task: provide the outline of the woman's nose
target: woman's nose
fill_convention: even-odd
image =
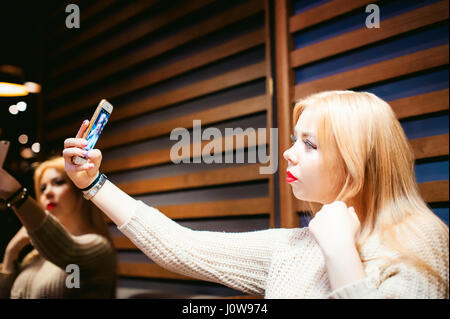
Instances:
[[[297,157],[294,153],[292,147],[288,149],[283,153],[283,156],[287,161],[292,163],[293,165],[297,164]]]
[[[53,197],[54,195],[54,194],[53,190],[51,186],[49,186],[45,189],[44,194],[47,197]]]

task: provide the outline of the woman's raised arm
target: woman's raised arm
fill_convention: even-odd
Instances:
[[[88,126],[89,121],[84,121],[80,129],[75,138],[69,138],[65,140],[63,155],[65,162],[65,168],[69,177],[78,188],[82,189],[88,186],[95,180],[99,173],[99,169],[102,158],[101,152],[97,149],[86,151],[82,148],[87,145],[87,141],[81,137]],[[99,208],[118,226],[122,225],[130,218],[136,204],[136,201],[130,196],[121,190],[112,183],[107,180],[103,186],[91,200]],[[82,165],[76,165],[72,163],[72,156],[83,156],[89,158],[89,162]]]

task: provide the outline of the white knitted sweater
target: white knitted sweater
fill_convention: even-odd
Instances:
[[[247,293],[262,295],[266,298],[449,298],[449,277],[448,260],[449,238],[431,238],[425,243],[419,243],[419,249],[425,253],[419,257],[432,264],[434,268],[444,279],[446,283],[441,284],[432,276],[421,273],[413,267],[397,262],[381,272],[379,260],[363,262],[367,278],[332,291],[330,286],[322,252],[308,228],[284,229],[271,229],[260,231],[237,233],[227,233],[191,230],[176,223],[154,208],[137,200],[133,216],[118,228],[141,250],[151,259],[163,267],[175,272],[199,279],[218,283]],[[393,252],[382,248],[374,235],[366,243],[361,251],[362,261],[375,257],[396,256]],[[437,250],[439,256],[429,253]]]

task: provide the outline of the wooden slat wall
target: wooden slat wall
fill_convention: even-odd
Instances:
[[[307,0],[295,1],[279,1],[275,17],[280,39],[277,48],[277,88],[283,87],[278,91],[278,114],[285,117],[285,122],[291,122],[294,102],[302,97],[315,92],[336,89],[340,90],[349,89],[372,92],[389,102],[403,126],[416,155],[416,175],[424,198],[435,212],[448,224],[449,187],[448,182],[448,111],[449,107],[448,74],[448,34],[449,0],[433,1],[352,1],[332,0],[313,4]],[[295,205],[287,205],[281,212],[281,225],[286,227],[306,226],[307,219],[300,221],[305,204],[296,200]],[[380,8],[382,27],[369,29],[365,25],[367,3],[376,3]],[[289,142],[289,132],[279,130],[280,145]],[[281,198],[292,196],[288,187],[280,187]]]
[[[274,226],[273,176],[259,174],[259,164],[173,164],[170,160],[170,131],[179,126],[193,131],[193,120],[201,120],[202,127],[244,127],[273,127],[272,120],[270,48],[267,0],[229,1],[197,0],[187,1],[128,1],[110,0],[103,2],[78,1],[81,12],[81,28],[69,30],[57,23],[65,20],[64,5],[49,11],[47,50],[47,67],[44,97],[46,108],[44,122],[46,151],[61,152],[63,139],[75,134],[83,119],[90,117],[100,99],[107,98],[115,108],[98,144],[104,155],[102,170],[122,189],[136,198],[158,208],[168,216],[191,228],[223,231],[263,229]],[[149,293],[173,293],[186,296],[200,290],[203,295],[234,296],[240,292],[217,285],[209,285],[165,270],[150,261],[111,224],[115,245],[119,253],[119,296],[124,296],[120,291],[144,285]],[[244,151],[250,155],[257,146],[270,148],[269,139],[254,141],[245,139],[244,149],[226,148],[228,136],[215,141],[223,146],[223,152]],[[197,145],[191,144],[190,160],[200,155]]]

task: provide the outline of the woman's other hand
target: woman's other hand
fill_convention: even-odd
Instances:
[[[332,203],[324,205],[320,211],[316,213],[315,217],[310,221],[309,228],[322,250],[326,258],[332,255],[339,254],[342,249],[353,248],[355,247],[356,236],[360,228],[360,223],[357,215],[352,207],[348,208],[344,202],[340,201],[336,201]]]
[[[69,138],[65,140],[64,145],[63,155],[65,162],[65,169],[68,176],[78,188],[84,188],[90,185],[95,180],[98,174],[102,158],[101,150],[95,149],[87,151],[82,148],[87,147],[87,140],[82,138],[82,137],[89,124],[89,121],[85,120],[79,130],[75,138]],[[73,156],[88,157],[88,163],[77,165],[72,162]]]
[[[6,171],[2,168],[0,168],[0,198],[4,200],[6,200],[9,198],[21,188],[21,184],[12,176]]]

